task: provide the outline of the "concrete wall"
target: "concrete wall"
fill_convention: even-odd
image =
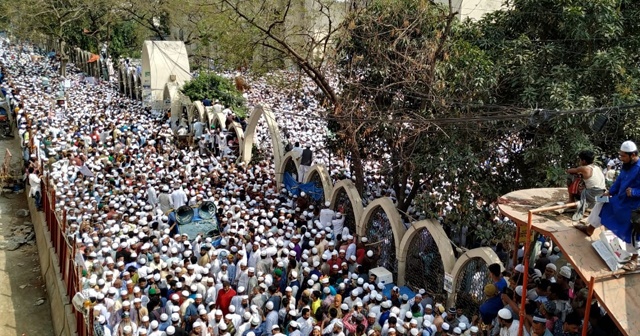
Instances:
[[[171,81],[171,77],[173,74],[180,87],[186,82],[191,80],[191,72],[186,48],[183,42],[179,41],[145,41],[143,46],[142,55],[142,63],[141,84],[145,87],[149,87],[152,95],[152,101],[162,100],[164,89],[166,84]]]
[[[69,303],[70,299],[66,292],[66,287],[61,277],[61,271],[58,265],[58,259],[50,239],[51,235],[46,224],[43,212],[38,212],[32,198],[28,198],[29,208],[36,238],[37,245],[42,276],[45,282],[47,293],[47,302],[50,304],[53,324],[53,334],[61,336],[72,336],[77,335],[74,307]]]
[[[458,19],[462,21],[468,18],[469,19],[476,21],[480,20],[485,15],[501,9],[508,9],[504,5],[504,1],[500,0],[453,0],[451,2],[453,9],[457,14]],[[435,0],[435,2],[447,6],[449,5],[449,0]]]

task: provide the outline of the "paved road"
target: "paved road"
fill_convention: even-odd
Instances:
[[[16,215],[17,210],[26,208],[26,194],[21,193],[17,195],[0,196],[0,336],[37,336],[53,336],[53,330],[50,306],[48,300],[36,306],[40,298],[46,298],[45,285],[41,276],[35,240],[21,246],[15,250],[10,251],[13,239],[30,231],[30,217],[23,218]],[[20,162],[20,148],[18,139],[0,139],[0,162],[4,161],[5,149],[9,149],[13,155],[13,163]]]

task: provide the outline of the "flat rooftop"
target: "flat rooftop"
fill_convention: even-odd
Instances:
[[[537,232],[550,237],[561,250],[563,256],[573,267],[578,274],[588,284],[592,276],[595,280],[594,294],[603,307],[625,335],[636,335],[640,327],[640,321],[637,317],[640,312],[640,274],[634,274],[622,275],[616,278],[613,273],[592,247],[592,242],[599,239],[600,229],[596,230],[591,238],[573,227],[580,223],[572,221],[569,215],[551,211],[535,214],[532,218],[532,229]],[[501,197],[499,208],[500,212],[521,226],[526,230],[529,210],[555,205],[559,202],[567,202],[568,196],[565,188],[542,188],[515,191]]]

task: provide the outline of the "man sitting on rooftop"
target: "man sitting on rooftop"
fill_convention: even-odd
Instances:
[[[585,185],[584,189],[580,193],[579,203],[576,214],[573,216],[573,220],[579,221],[583,216],[587,208],[592,208],[596,203],[595,198],[603,194],[606,189],[604,173],[601,168],[595,165],[594,162],[595,154],[589,150],[583,150],[578,154],[579,166],[575,168],[569,168],[566,172],[574,176],[578,175],[582,177]],[[570,202],[574,202],[573,195],[570,195]]]

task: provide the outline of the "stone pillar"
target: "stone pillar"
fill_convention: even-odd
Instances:
[[[404,286],[405,284],[406,264],[406,257],[405,255],[398,252],[396,252],[397,259],[398,263],[397,278],[397,285],[400,286]]]

